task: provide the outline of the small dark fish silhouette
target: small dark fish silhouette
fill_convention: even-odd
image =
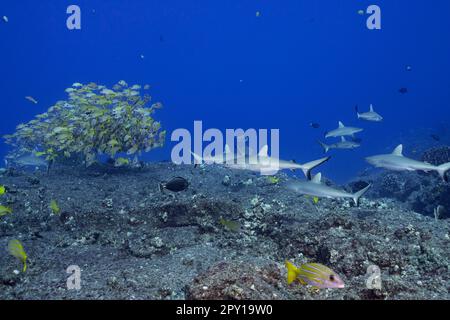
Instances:
[[[406,71],[412,71],[412,66],[408,65],[406,67]]]
[[[440,141],[440,136],[439,136],[435,134],[431,134],[430,137],[434,139],[436,141]]]
[[[402,88],[400,88],[399,91],[401,94],[405,94],[408,93],[408,89],[404,87]]]
[[[315,129],[316,129],[320,128],[320,124],[316,123],[310,123],[310,126]]]
[[[179,177],[174,177],[176,178],[172,178],[170,181],[163,183],[159,183],[159,188],[161,192],[165,189],[175,192],[178,192],[183,191],[187,189],[189,185],[189,183],[185,178]]]

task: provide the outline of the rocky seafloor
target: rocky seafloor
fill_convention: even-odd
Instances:
[[[377,172],[363,175],[345,187],[351,192],[370,182],[374,185],[356,208],[351,201],[324,199],[315,204],[312,198],[296,194],[283,188],[284,182],[295,177],[280,173],[281,181],[274,183],[266,177],[249,172],[232,170],[218,166],[178,166],[165,162],[146,165],[140,169],[97,167],[87,169],[56,167],[50,173],[7,171],[0,175],[0,185],[6,186],[7,194],[0,196],[0,203],[14,210],[0,219],[0,299],[450,299],[450,220],[446,214],[435,220],[433,209],[439,204],[450,209],[450,187],[433,174]],[[287,258],[295,263],[318,262],[331,267],[345,282],[346,288],[314,290],[299,284],[286,285],[284,262]],[[10,239],[20,239],[28,255],[28,270],[21,273],[21,262],[7,253],[7,246]],[[157,182],[165,181],[178,175],[190,181],[189,189],[178,193],[160,192]],[[81,267],[81,290],[68,290],[66,270],[71,264]],[[373,264],[381,269],[381,289],[366,287],[367,270]],[[221,219],[239,222],[240,230],[231,230],[220,223]],[[62,210],[55,215],[49,207],[50,200],[56,200]]]

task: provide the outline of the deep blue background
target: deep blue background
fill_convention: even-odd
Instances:
[[[153,98],[166,106],[155,115],[169,132],[176,128],[192,128],[194,120],[203,120],[205,127],[226,128],[281,128],[281,158],[309,161],[322,155],[322,150],[316,141],[327,130],[335,128],[339,119],[346,124],[364,126],[363,145],[358,151],[333,151],[334,159],[322,168],[330,178],[340,181],[350,178],[366,167],[364,156],[387,151],[403,141],[408,154],[413,156],[417,148],[438,143],[429,137],[430,132],[436,132],[443,137],[440,143],[449,143],[445,132],[450,118],[450,0],[343,1],[195,0],[95,0],[43,0],[37,1],[1,0],[0,16],[8,15],[9,23],[0,22],[0,135],[13,132],[16,125],[29,120],[66,96],[63,90],[75,82],[95,82],[110,86],[122,79],[130,83],[151,84]],[[366,17],[356,13],[371,4],[378,4],[382,10],[382,31],[369,31],[365,25]],[[382,124],[357,121],[353,108],[356,103],[366,110],[371,102],[386,119]],[[69,31],[66,27],[66,7],[71,4],[80,5],[82,12],[82,31]],[[165,148],[149,153],[149,160],[169,159],[172,144],[168,140]],[[34,106],[23,98],[28,95],[35,97],[40,103]],[[319,122],[322,128],[315,130],[308,126],[311,121]],[[411,91],[404,96],[398,93],[399,87],[406,87]],[[8,148],[1,142],[0,157],[4,156]],[[412,72],[405,71],[406,65],[412,65]]]

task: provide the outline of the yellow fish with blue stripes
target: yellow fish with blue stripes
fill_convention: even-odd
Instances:
[[[288,271],[287,276],[287,283],[290,284],[297,279],[302,285],[310,285],[317,288],[321,289],[330,288],[344,288],[345,285],[341,278],[331,269],[321,264],[317,263],[307,263],[297,267],[289,261],[285,261],[285,265]]]

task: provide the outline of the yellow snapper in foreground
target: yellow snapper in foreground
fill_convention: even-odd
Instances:
[[[317,288],[321,289],[330,288],[344,288],[345,284],[341,279],[334,271],[327,267],[321,264],[315,263],[307,263],[297,267],[290,262],[286,260],[285,265],[288,271],[287,278],[287,283],[290,284],[295,280],[298,280],[301,284],[306,285],[310,285]]]

